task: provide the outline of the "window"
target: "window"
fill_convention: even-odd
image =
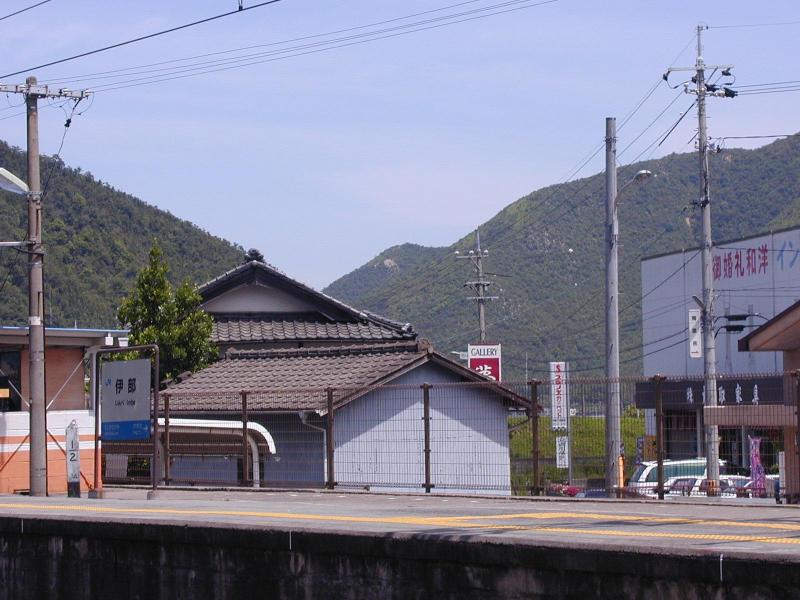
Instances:
[[[17,390],[20,390],[20,355],[19,351],[12,351],[8,352],[0,352],[0,412],[18,411],[21,410],[21,400]]]

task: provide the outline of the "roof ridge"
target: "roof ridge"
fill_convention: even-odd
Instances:
[[[201,285],[197,288],[200,293],[218,283],[234,276],[250,268],[256,268],[265,270],[274,274],[290,283],[295,285],[317,296],[325,299],[333,303],[346,312],[363,321],[371,321],[407,333],[413,332],[413,328],[410,323],[403,324],[366,311],[360,310],[341,301],[298,280],[291,277],[269,263],[254,260],[242,264]]]
[[[232,360],[303,357],[330,356],[352,356],[370,354],[382,354],[412,352],[418,353],[427,350],[425,346],[415,341],[407,342],[386,343],[378,344],[363,344],[339,346],[316,346],[297,348],[264,349],[250,350],[240,350],[232,349],[226,352],[225,359]]]

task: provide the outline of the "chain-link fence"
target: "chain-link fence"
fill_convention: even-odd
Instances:
[[[393,492],[430,492],[467,494],[601,496],[774,496],[777,488],[794,499],[800,472],[796,451],[798,379],[794,374],[719,376],[710,385],[702,378],[566,378],[562,381],[515,383],[435,383],[420,385],[390,385],[359,388],[185,392],[162,392],[155,428],[157,441],[103,443],[103,475],[105,483],[149,483],[154,472],[158,485],[227,486],[354,489]],[[719,480],[707,483],[709,431],[717,436]],[[717,403],[714,407],[704,398],[715,389]]]

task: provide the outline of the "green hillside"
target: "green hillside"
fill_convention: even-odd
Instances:
[[[158,240],[171,267],[171,280],[178,283],[185,278],[200,283],[242,262],[242,249],[162,210],[155,208],[96,179],[89,173],[67,167],[57,159],[42,157],[42,183],[50,178],[47,194],[44,201],[45,285],[47,322],[53,326],[110,327],[116,325],[116,308],[133,283],[137,272],[145,263],[152,240]],[[7,248],[0,251],[0,325],[23,324],[27,313],[27,256]],[[22,240],[27,231],[27,208],[23,197],[0,191],[0,240]],[[0,141],[0,165],[24,178],[27,172],[25,153]]]
[[[602,367],[604,336],[604,174],[541,189],[514,202],[481,227],[482,245],[491,251],[484,269],[497,275],[490,292],[501,298],[487,306],[488,339],[504,343],[503,361],[507,378],[523,378],[526,352],[531,373],[544,370],[547,360],[572,359],[575,370]],[[325,291],[347,302],[413,324],[442,351],[461,349],[478,338],[476,306],[468,302],[463,284],[471,275],[467,263],[453,259],[453,250],[474,247],[474,232],[447,248],[423,248],[408,244],[388,249],[366,265],[332,283]],[[621,196],[620,215],[620,315],[623,370],[633,374],[640,370],[640,257],[697,245],[699,234],[699,210],[691,207],[698,194],[697,155],[678,154],[620,169],[620,187],[639,169],[650,169],[658,178],[626,189]],[[800,134],[755,150],[730,149],[711,157],[712,210],[715,240],[724,240],[800,223]]]

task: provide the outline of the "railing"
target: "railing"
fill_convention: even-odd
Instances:
[[[715,493],[730,497],[773,495],[778,474],[780,453],[786,450],[793,481],[799,480],[794,441],[785,436],[797,426],[796,403],[798,381],[794,374],[760,374],[715,377],[719,398],[718,408],[703,405],[704,378],[570,378],[560,390],[548,382],[506,383],[440,383],[352,388],[178,392],[162,392],[156,457],[150,443],[105,443],[103,449],[105,483],[148,483],[154,467],[159,485],[356,489],[379,491],[519,495],[542,494],[593,496],[694,496]],[[721,473],[719,490],[705,483],[705,425],[718,424]],[[619,455],[607,457],[606,409],[609,393],[619,391]]]

